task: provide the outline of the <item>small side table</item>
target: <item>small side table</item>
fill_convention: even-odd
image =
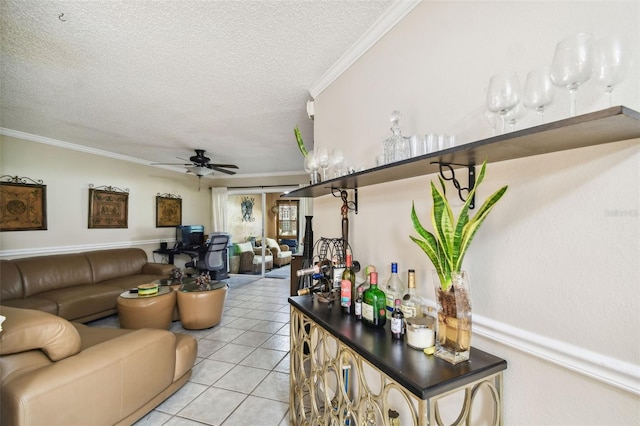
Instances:
[[[205,288],[200,288],[194,283],[183,284],[177,291],[177,301],[181,324],[186,329],[203,329],[210,328],[218,324],[221,320],[224,308],[228,286],[225,282],[212,282]]]
[[[131,293],[128,291],[121,293],[117,301],[117,307],[121,328],[130,329],[150,328],[165,329],[169,329],[176,302],[176,294],[169,286],[162,286],[156,295],[146,296],[140,296],[136,293]]]

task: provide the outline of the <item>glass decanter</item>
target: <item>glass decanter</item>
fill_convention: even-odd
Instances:
[[[383,142],[384,162],[387,164],[409,158],[409,143],[402,135],[399,126],[399,121],[401,117],[400,111],[394,110],[390,116],[392,135]]]

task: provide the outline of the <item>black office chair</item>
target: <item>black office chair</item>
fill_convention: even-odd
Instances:
[[[227,248],[231,235],[224,233],[213,233],[208,236],[210,241],[207,250],[202,259],[197,261],[196,268],[202,272],[208,271],[212,280],[221,280],[228,277],[227,268]]]

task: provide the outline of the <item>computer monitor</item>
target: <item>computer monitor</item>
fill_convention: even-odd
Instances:
[[[204,226],[202,225],[181,225],[176,227],[176,242],[180,244],[183,247],[190,247],[203,246],[205,241]]]

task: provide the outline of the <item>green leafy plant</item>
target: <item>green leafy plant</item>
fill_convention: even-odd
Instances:
[[[435,184],[431,181],[431,193],[433,201],[431,216],[434,232],[430,232],[423,227],[417,216],[413,202],[411,216],[414,229],[422,238],[410,237],[425,253],[434,265],[440,280],[440,285],[443,291],[448,291],[451,286],[451,272],[460,272],[465,254],[475,234],[492,209],[505,193],[509,186],[504,186],[488,197],[473,217],[468,216],[471,200],[485,177],[486,160],[482,166],[474,187],[470,192],[459,214],[456,222],[451,207],[446,197],[444,180],[439,176],[442,191],[438,190]]]
[[[297,125],[294,129],[294,132],[298,146],[304,158],[305,157],[309,154],[304,144],[301,133]]]

